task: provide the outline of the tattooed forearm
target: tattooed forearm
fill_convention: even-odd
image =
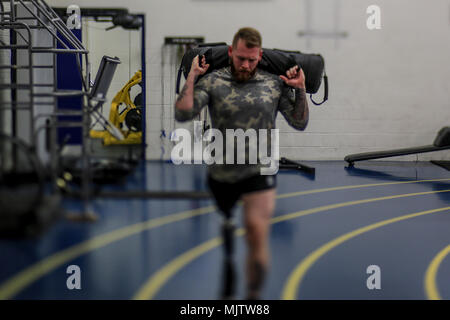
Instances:
[[[175,104],[177,109],[182,110],[190,110],[193,108],[194,98],[194,85],[196,78],[196,77],[189,74],[188,78],[187,78],[182,90],[177,99]]]
[[[182,90],[179,95],[177,99],[177,102],[182,100],[185,96],[186,94],[186,90],[187,92],[188,88],[187,84],[185,84],[182,89]]]
[[[177,99],[175,103],[175,117],[177,121],[187,121],[192,119],[199,114],[202,108],[207,103],[208,96],[202,89],[198,89],[194,95],[194,87],[196,79],[196,76],[190,73],[187,78],[182,90]]]
[[[293,118],[299,123],[296,125],[302,129],[305,129],[307,125],[309,118],[309,110],[306,97],[306,93],[305,89],[296,89],[295,92],[295,101],[293,113]]]

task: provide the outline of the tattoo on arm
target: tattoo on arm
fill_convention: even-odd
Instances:
[[[293,113],[292,115],[295,120],[297,128],[297,129],[304,130],[306,127],[308,123],[309,119],[309,111],[306,98],[306,94],[305,90],[295,90],[295,100]]]
[[[305,113],[305,109],[307,108],[306,101],[306,95],[304,91],[302,90],[295,90],[295,98],[294,113],[294,117],[297,119],[301,119],[303,118]]]
[[[188,86],[189,85],[185,84],[182,89],[182,90],[177,99],[177,101],[180,101],[185,97],[187,89],[188,89]]]
[[[308,124],[309,116],[309,110],[306,97],[306,93],[304,89],[295,89],[294,92],[290,91],[284,91],[281,102],[280,106],[280,110],[290,126],[297,130],[304,130]]]

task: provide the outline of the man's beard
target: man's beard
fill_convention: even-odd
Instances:
[[[240,71],[236,70],[236,69],[233,62],[231,61],[230,60],[231,72],[233,76],[237,82],[245,82],[252,78],[256,72],[256,68],[255,68],[251,71]]]

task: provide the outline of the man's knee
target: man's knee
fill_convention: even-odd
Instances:
[[[253,215],[257,216],[261,216],[263,218],[270,218],[272,215],[275,208],[275,199],[276,193],[275,189],[271,189],[252,193],[246,194],[242,196],[244,204],[244,209],[246,214],[253,216]]]
[[[253,229],[266,229],[270,223],[270,221],[273,215],[274,209],[273,205],[262,206],[256,205],[254,206],[247,207],[244,213],[244,218],[246,226]]]
[[[247,215],[245,219],[246,237],[247,241],[249,245],[256,248],[262,246],[266,241],[268,236],[270,225],[270,220],[260,215],[254,214],[256,215]]]
[[[261,229],[262,230],[266,228],[270,224],[270,220],[271,214],[269,211],[262,212],[261,210],[255,211],[250,210],[246,212],[245,213],[245,219],[244,217],[245,225],[246,227],[256,231]]]

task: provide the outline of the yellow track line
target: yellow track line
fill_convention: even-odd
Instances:
[[[215,210],[215,206],[208,206],[192,210],[185,211],[165,217],[152,219],[129,226],[100,235],[58,252],[49,256],[38,262],[24,269],[12,277],[0,284],[0,300],[5,299],[10,299],[16,295],[22,290],[41,277],[64,264],[82,255],[132,235],[170,223],[179,221],[203,214],[209,213]],[[434,179],[383,183],[345,186],[318,189],[278,195],[278,199],[323,192],[389,185],[430,182],[449,181],[450,178],[443,179]]]
[[[307,256],[294,270],[289,277],[282,292],[282,299],[287,300],[296,300],[298,289],[306,273],[317,260],[330,251],[341,244],[357,236],[370,231],[396,222],[405,220],[428,214],[449,210],[450,210],[450,207],[445,207],[401,216],[376,223],[360,228],[345,234],[325,244]]]
[[[153,298],[159,290],[168,280],[185,266],[206,252],[219,246],[221,242],[219,238],[215,238],[204,243],[189,250],[180,256],[169,262],[150,277],[134,296],[133,299],[140,300],[148,300]],[[352,201],[340,203],[303,210],[293,213],[277,217],[271,219],[271,224],[273,224],[311,214],[343,207],[367,203],[386,200],[424,195],[446,192],[450,192],[450,188],[446,190],[431,191],[416,193],[402,194],[398,195]],[[239,229],[236,234],[239,235],[245,234],[243,229]]]
[[[221,245],[222,241],[221,237],[217,237],[201,244],[179,256],[157,272],[150,278],[147,285],[142,286],[140,290],[134,295],[133,300],[149,300],[144,297],[153,297],[156,293],[172,276],[189,263],[205,253]],[[241,228],[235,231],[236,236],[241,236],[245,234],[245,230]]]
[[[14,296],[24,288],[51,271],[59,267],[65,263],[74,259],[84,254],[135,234],[167,224],[208,213],[214,210],[215,206],[210,206],[182,212],[165,217],[152,219],[148,221],[135,224],[116,230],[107,233],[85,241],[54,254],[26,268],[0,285],[0,300],[9,299]]]
[[[431,179],[427,180],[407,181],[394,182],[384,183],[369,184],[357,185],[343,186],[333,187],[318,189],[304,191],[289,193],[285,193],[276,197],[280,199],[297,196],[318,193],[323,192],[336,191],[353,189],[370,187],[383,186],[395,185],[415,183],[430,182],[448,181],[450,179],[447,178],[443,179]]]
[[[430,264],[425,274],[425,292],[428,300],[434,300],[443,300],[442,299],[437,288],[436,281],[436,277],[439,267],[441,263],[450,252],[450,244],[436,255]]]

